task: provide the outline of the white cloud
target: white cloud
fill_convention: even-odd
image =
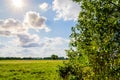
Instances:
[[[68,40],[60,37],[51,38],[47,37],[39,38],[41,37],[34,33],[33,34],[31,33],[30,35],[29,30],[29,29],[33,29],[38,31],[39,30],[43,29],[47,32],[51,31],[50,30],[46,25],[46,21],[47,19],[36,12],[30,11],[25,14],[24,19],[25,20],[21,21],[11,18],[3,20],[0,20],[0,36],[3,35],[9,38],[9,41],[7,41],[3,41],[7,39],[0,40],[5,42],[1,43],[0,46],[0,56],[14,57],[18,56],[16,57],[40,57],[49,56],[53,54],[56,54],[60,56],[64,56],[66,55],[64,50],[67,48]]]
[[[39,49],[33,52],[39,51],[38,52],[42,53],[40,55],[44,57],[45,56],[52,56],[50,55],[55,54],[59,56],[65,56],[66,57],[65,49],[69,48],[68,47],[68,42],[70,41],[61,37],[53,37],[55,38],[44,37],[39,44],[39,48],[38,46]]]
[[[39,5],[40,9],[41,9],[45,11],[46,11],[49,7],[48,3],[45,2]]]
[[[33,42],[34,43],[30,43],[26,45],[24,45],[21,47],[28,48],[32,48],[41,46],[37,43]]]
[[[50,32],[52,30],[50,28],[46,27],[44,28],[46,32]]]
[[[10,36],[11,34],[11,32],[9,31],[4,31],[0,30],[0,35],[5,36]]]
[[[29,25],[25,25],[25,23],[23,22],[21,22],[17,20],[11,18],[9,19],[4,20],[0,20],[0,35],[4,36],[5,37],[16,37],[13,39],[17,39],[12,42],[16,42],[18,44],[16,44],[17,46],[26,47],[37,47],[39,46],[38,42],[39,40],[39,36],[35,34],[29,34],[28,30],[32,28],[32,29],[36,30],[45,29],[46,32],[49,32],[50,30],[48,27],[44,26],[45,24],[46,19],[45,18],[40,16],[38,13],[34,12],[30,12],[26,13],[27,15],[25,17],[27,16],[27,22],[28,20],[27,24]],[[1,48],[3,47],[1,46],[0,46]]]
[[[0,20],[0,35],[7,36],[13,36],[14,35],[15,36],[19,34],[28,33],[26,32],[30,29],[33,29],[37,31],[41,30],[42,29],[43,29],[47,32],[51,31],[50,30],[46,25],[46,23],[45,23],[47,19],[45,17],[41,16],[40,15],[40,14],[36,12],[31,11],[29,12],[28,12],[25,14],[23,22],[20,21],[12,18],[9,18],[4,20]]]
[[[41,57],[45,57],[50,56],[53,54],[55,54],[59,56],[66,56],[65,49],[69,48],[68,47],[68,42],[70,41],[61,37],[55,37],[53,38],[45,37],[39,40],[41,41],[37,44],[32,44],[32,48],[31,49],[31,45],[27,46],[26,48],[27,50],[31,50],[31,52],[35,53],[31,55],[36,56],[37,56],[37,55]],[[34,46],[36,47],[33,47]]]
[[[9,37],[9,41],[5,41],[2,43],[0,43],[0,56],[5,57],[39,57],[52,56],[50,55],[55,54],[59,56],[66,56],[65,52],[64,50],[69,46],[67,46],[69,41],[68,40],[61,37],[56,37],[52,38],[46,37],[41,38],[36,34],[31,34],[29,33],[29,29],[33,29],[37,31],[43,29],[47,32],[51,31],[50,30],[47,26],[46,24],[47,18],[46,18],[42,16],[38,13],[33,11],[28,11],[24,16],[23,21],[18,20],[11,18],[6,19],[4,20],[0,20],[0,36],[3,35],[6,37],[10,36]],[[5,40],[4,38],[3,40]]]
[[[29,28],[35,29],[36,30],[45,29],[46,32],[50,31],[50,30],[46,25],[45,23],[47,19],[45,17],[41,16],[40,15],[39,13],[31,11],[30,11],[26,13],[24,19],[24,25],[28,27]],[[46,31],[46,29],[47,29],[47,30]],[[48,29],[49,29],[49,30],[48,31]]]
[[[18,51],[24,50],[20,47],[16,47],[11,45],[8,45],[4,47],[5,48],[0,49],[0,56],[3,57],[21,57],[22,55],[23,54],[18,54],[17,51],[20,52]]]
[[[68,20],[77,20],[80,10],[80,6],[76,3],[71,0],[64,0],[66,1],[60,0],[54,0],[53,3],[53,10],[56,11],[56,15],[55,20],[64,19],[65,21]]]
[[[68,45],[69,40],[65,39],[61,37],[57,37],[51,38],[48,37],[40,38],[40,40],[37,39],[33,37],[31,37],[28,35],[22,35],[17,38],[20,38],[19,40],[17,41],[13,39],[13,41],[9,42],[8,45],[4,45],[0,44],[1,45],[2,45],[0,49],[1,54],[0,55],[0,56],[11,57],[17,57],[15,56],[20,57],[47,57],[53,55],[51,54],[55,54],[59,56],[63,56],[66,57],[65,49],[69,48],[68,47],[67,45]],[[21,45],[22,46],[17,46],[17,44],[19,45],[21,43]],[[25,37],[23,38],[20,37]],[[20,41],[21,41],[21,42],[17,42]],[[30,39],[27,39],[28,38]],[[34,40],[35,39],[37,40]]]
[[[9,19],[1,20],[0,21],[0,35],[4,35],[8,36],[13,35],[19,33],[26,31],[25,30],[22,23],[20,21],[10,18]]]
[[[44,41],[45,46],[48,46],[46,47],[51,46],[49,47],[54,46],[54,47],[62,45],[69,42],[68,40],[60,37],[50,38],[46,37],[45,36]]]
[[[38,44],[39,40],[39,36],[34,34],[35,35],[25,34],[18,34],[17,37],[17,42],[19,43],[18,46],[20,44],[21,47],[25,47],[30,46],[31,47],[35,47],[35,44]]]

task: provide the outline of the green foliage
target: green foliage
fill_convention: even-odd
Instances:
[[[120,78],[120,0],[72,0],[78,2],[81,6],[81,10],[79,16],[78,22],[76,26],[74,27],[72,27],[72,33],[70,36],[71,40],[70,45],[70,49],[68,50],[67,51],[69,59],[69,63],[68,61],[69,66],[73,66],[71,69],[73,70],[69,72],[70,75],[69,76],[73,75],[73,73],[72,71],[74,71],[74,76],[72,77],[76,77],[78,78],[74,80],[87,80],[85,79],[92,80],[119,80]]]
[[[57,66],[59,65],[63,65],[62,60],[56,60],[58,61],[54,60],[1,60],[0,63],[0,80],[61,80],[57,72],[58,68]]]
[[[64,79],[62,80],[68,80],[68,76],[71,75],[69,73],[71,72],[72,68],[72,66],[68,64],[65,63],[65,66],[59,66],[59,70],[57,71],[59,71],[59,75]]]
[[[58,59],[58,56],[54,54],[52,56],[51,54],[51,59],[56,60]]]

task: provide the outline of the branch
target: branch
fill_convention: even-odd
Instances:
[[[118,5],[117,5],[111,1],[109,1],[109,2],[119,8],[120,8],[120,6]]]

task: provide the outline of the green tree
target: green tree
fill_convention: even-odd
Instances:
[[[71,40],[70,45],[70,49],[68,50],[67,51],[69,59],[69,62],[66,64],[70,64],[68,65],[72,66],[70,72],[68,72],[69,74],[69,78],[67,79],[80,80],[87,80],[85,79],[94,80],[119,80],[120,78],[120,0],[72,0],[77,2],[80,4],[81,10],[79,16],[77,25],[74,27],[72,27],[72,33],[70,36]],[[66,65],[63,67],[66,68]]]
[[[56,60],[58,59],[58,56],[54,54],[52,56],[51,54],[51,59]]]

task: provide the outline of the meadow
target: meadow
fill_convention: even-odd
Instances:
[[[58,71],[58,65],[62,65],[63,64],[63,60],[0,60],[0,80],[61,80],[61,79],[58,74],[57,69]]]

